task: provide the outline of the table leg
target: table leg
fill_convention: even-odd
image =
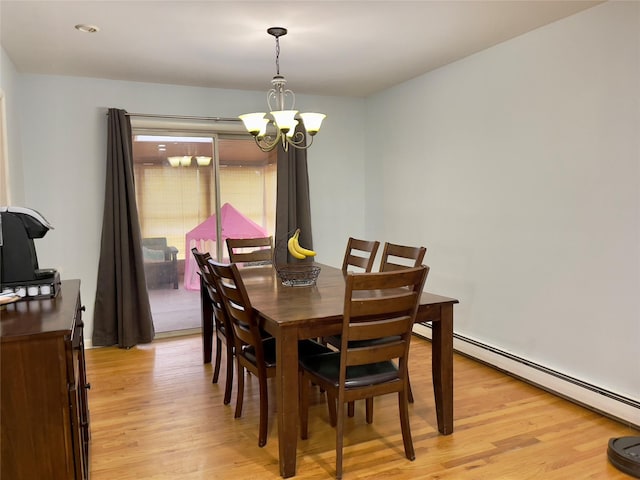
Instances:
[[[432,372],[438,428],[439,432],[446,436],[453,432],[453,304],[440,306],[440,321],[432,321]]]
[[[213,338],[213,309],[203,277],[200,274],[201,316],[202,335],[203,347],[203,363],[211,363],[212,358]]]
[[[298,343],[296,329],[280,329],[276,337],[276,376],[278,421],[279,453],[280,473],[283,478],[295,476],[296,468],[298,425],[298,353],[297,348],[290,348]]]

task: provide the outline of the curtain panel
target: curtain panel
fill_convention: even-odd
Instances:
[[[137,344],[151,342],[155,335],[143,265],[141,234],[136,203],[133,169],[131,127],[130,120],[125,111],[112,108],[108,112],[108,132],[106,172],[106,183],[101,246],[94,311],[93,345],[100,346],[117,345],[121,348],[129,348]]]
[[[300,243],[309,249],[313,249],[309,184],[307,158],[307,151],[291,147],[286,152],[280,144],[277,151],[277,187],[275,244],[274,261],[275,265],[289,263],[293,260],[288,252],[287,241],[298,227],[300,231]],[[295,262],[312,262],[311,258]]]

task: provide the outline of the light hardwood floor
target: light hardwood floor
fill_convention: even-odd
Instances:
[[[395,394],[376,399],[373,425],[367,425],[364,419],[364,405],[357,404],[355,417],[346,422],[344,479],[390,479],[521,480],[626,479],[630,478],[609,464],[606,453],[608,438],[640,434],[635,430],[540,390],[462,356],[455,356],[454,411],[454,433],[446,437],[437,433],[430,368],[431,347],[429,342],[414,337],[411,356],[412,386],[416,401],[410,408],[416,460],[411,462],[404,457]],[[178,480],[209,479],[279,479],[277,427],[275,423],[275,401],[270,402],[269,439],[264,449],[257,446],[258,424],[257,380],[246,381],[243,417],[234,420],[235,386],[231,406],[222,405],[224,384],[211,384],[212,366],[202,364],[201,337],[197,335],[160,340],[125,351],[114,347],[93,349],[86,351],[91,422],[91,480],[165,479]],[[329,426],[326,405],[319,392],[310,410],[309,439],[298,443],[297,479],[334,479],[335,453],[335,431]]]

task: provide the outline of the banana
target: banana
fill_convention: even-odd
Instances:
[[[312,250],[307,249],[299,245],[298,235],[297,234],[294,243],[294,247],[298,252],[306,257],[316,256],[316,252]]]
[[[294,258],[301,259],[312,256],[316,255],[315,251],[307,249],[299,245],[299,240],[300,229],[297,229],[290,239],[288,241],[288,249],[290,253]]]
[[[289,253],[295,258],[298,259],[303,259],[307,256],[297,251],[295,247],[297,243],[297,237],[299,234],[299,228],[292,237],[288,240],[288,245],[287,243]]]

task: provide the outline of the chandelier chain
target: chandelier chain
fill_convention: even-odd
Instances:
[[[279,75],[280,75],[280,71],[279,60],[280,50],[279,39],[280,38],[276,37],[276,74]]]

